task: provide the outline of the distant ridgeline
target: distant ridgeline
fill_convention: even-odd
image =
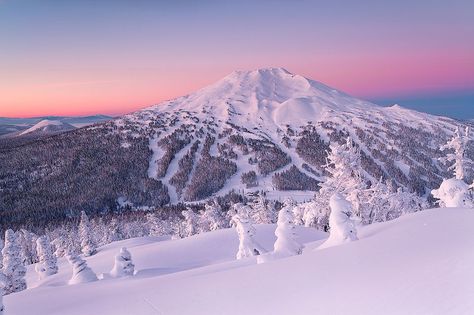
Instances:
[[[0,223],[2,227],[34,221],[50,222],[78,215],[83,210],[90,215],[128,208],[153,208],[186,202],[204,201],[208,198],[227,195],[232,192],[290,191],[317,191],[327,175],[325,168],[330,143],[344,143],[349,136],[360,152],[363,175],[369,185],[381,180],[395,187],[402,187],[408,191],[427,196],[430,190],[439,187],[443,178],[448,178],[447,167],[437,160],[448,153],[439,149],[452,135],[457,126],[465,127],[467,123],[412,111],[396,106],[385,108],[359,100],[322,84],[278,68],[235,72],[214,84],[187,96],[164,102],[144,110],[107,122],[27,141],[2,139],[0,145]],[[466,154],[474,160],[474,145],[470,141]]]

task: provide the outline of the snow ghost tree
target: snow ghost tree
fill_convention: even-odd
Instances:
[[[183,226],[183,237],[188,237],[193,235],[197,233],[198,220],[198,216],[196,214],[191,208],[187,208],[187,210],[181,212],[184,217]]]
[[[291,202],[285,203],[283,208],[279,211],[277,225],[275,232],[277,239],[274,245],[274,253],[279,256],[287,256],[298,255],[302,253],[303,247],[296,239],[295,230],[295,225],[293,221],[293,217],[292,213],[294,206]]]
[[[36,250],[38,254],[39,258],[39,262],[36,264],[35,269],[38,274],[40,279],[44,279],[46,277],[58,273],[57,259],[55,255],[53,254],[52,250],[51,245],[47,237],[48,236],[41,236],[36,241],[37,245]]]
[[[5,243],[4,247],[2,251],[3,259],[3,272],[5,276],[5,286],[4,290],[5,294],[8,294],[21,291],[26,289],[26,282],[24,278],[26,273],[26,269],[23,263],[17,234],[12,230],[10,229],[5,232]]]
[[[432,194],[434,198],[439,199],[438,203],[442,207],[466,207],[470,208],[474,207],[474,200],[470,189],[473,187],[468,185],[464,182],[465,173],[465,169],[468,165],[472,165],[472,161],[465,156],[465,151],[469,138],[469,130],[467,127],[464,135],[462,135],[461,130],[457,128],[452,139],[445,145],[441,147],[441,150],[450,150],[454,153],[448,153],[447,156],[440,159],[441,162],[454,163],[448,168],[454,172],[454,178],[444,180],[438,189],[432,190]]]
[[[76,284],[97,281],[98,279],[96,275],[87,265],[86,261],[82,259],[82,258],[75,254],[67,254],[67,258],[73,269],[73,273],[72,277],[69,281],[69,284]]]
[[[110,275],[115,278],[119,277],[132,276],[134,275],[134,266],[130,252],[124,247],[123,246],[120,250],[119,255],[118,253],[115,257],[115,261],[113,269],[110,271]]]
[[[93,240],[93,238],[91,234],[92,232],[90,226],[90,222],[88,217],[84,211],[82,211],[81,214],[81,220],[79,226],[79,234],[81,242],[81,250],[83,254],[87,257],[92,255],[96,253],[96,245]]]
[[[236,256],[237,259],[241,259],[258,255],[260,255],[265,252],[262,247],[254,240],[255,230],[253,226],[249,221],[248,217],[237,214],[231,219],[236,228],[238,234],[239,240],[239,247]]]
[[[340,193],[335,193],[330,199],[330,203],[331,213],[329,218],[330,234],[328,239],[318,248],[325,248],[356,240],[358,239],[357,234],[355,223],[351,218],[352,208],[351,203],[346,200]]]

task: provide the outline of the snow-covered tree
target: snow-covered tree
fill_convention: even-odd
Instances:
[[[90,225],[90,222],[88,217],[84,211],[82,211],[81,214],[81,218],[79,226],[79,235],[81,242],[81,249],[82,253],[86,256],[90,256],[95,254],[97,250],[96,249],[96,245],[93,240],[93,238],[91,234],[92,233]]]
[[[182,222],[183,228],[183,237],[188,237],[193,235],[197,233],[197,229],[199,221],[199,217],[196,214],[191,208],[188,208],[184,211],[182,211],[182,215],[184,216],[184,221]]]
[[[126,238],[124,234],[122,222],[121,222],[114,217],[115,218],[112,218],[109,224],[109,228],[107,230],[107,243],[109,243],[122,240]]]
[[[294,224],[297,225],[304,225],[304,216],[306,212],[306,207],[307,203],[301,203],[296,205],[295,205],[292,210],[293,220]]]
[[[42,236],[37,239],[36,243],[37,245],[36,250],[38,254],[39,258],[39,262],[36,264],[35,269],[38,274],[40,279],[42,279],[46,277],[58,273],[57,257],[53,254],[52,250],[51,245],[47,237],[48,236]]]
[[[362,175],[361,159],[360,152],[351,139],[347,138],[346,142],[342,146],[335,142],[330,144],[330,152],[328,152],[327,162],[325,169],[329,174],[325,181],[320,184],[320,190],[316,193],[311,207],[305,215],[304,221],[306,225],[315,226],[320,229],[327,229],[327,218],[330,212],[329,201],[330,197],[335,193],[339,193],[345,197],[352,205],[355,216],[364,223],[368,223],[369,210],[365,206],[368,200],[367,189],[367,185]]]
[[[461,130],[458,126],[454,133],[453,137],[450,141],[440,148],[442,151],[447,150],[453,151],[452,153],[448,153],[445,157],[441,158],[440,161],[446,163],[454,163],[448,169],[453,171],[456,179],[460,180],[464,180],[465,174],[465,169],[467,165],[471,165],[472,161],[465,156],[465,152],[469,138],[469,129],[470,128],[466,127],[464,136]]]
[[[473,162],[465,156],[465,151],[469,138],[469,129],[466,128],[464,136],[462,133],[459,126],[455,131],[453,138],[445,145],[441,147],[441,150],[450,150],[454,152],[448,153],[447,156],[440,159],[441,162],[454,163],[448,168],[454,172],[454,178],[444,180],[438,189],[432,190],[432,196],[439,200],[438,202],[441,207],[466,207],[470,208],[474,207],[474,199],[471,190],[474,186],[474,183],[470,186],[466,184],[464,180],[465,176],[465,170],[468,165],[472,165]]]
[[[318,248],[324,248],[329,247],[356,240],[358,239],[356,227],[355,223],[351,218],[352,211],[352,207],[351,203],[344,198],[341,194],[336,192],[330,199],[330,203],[331,213],[329,218],[330,234],[329,238]]]
[[[51,244],[54,248],[54,255],[59,258],[65,256],[69,253],[71,253],[76,252],[69,237],[67,235],[61,234],[51,241]]]
[[[130,252],[124,247],[123,246],[120,250],[119,255],[118,253],[115,257],[115,261],[113,269],[110,271],[110,275],[115,278],[119,277],[132,276],[134,275],[134,269],[135,267],[132,261],[132,258]]]
[[[369,200],[366,205],[368,213],[367,219],[367,223],[379,222],[383,222],[388,220],[388,213],[392,210],[390,201],[393,196],[393,194],[383,182],[381,177],[380,180],[370,187],[367,191],[370,196]]]
[[[93,231],[95,232],[93,233],[92,233],[93,241],[96,246],[100,246],[108,244],[108,227],[105,223],[102,217],[101,217],[91,221],[92,232]]]
[[[239,247],[235,258],[240,259],[260,255],[264,252],[263,248],[254,240],[255,230],[253,226],[247,217],[237,214],[231,219],[236,228],[238,234],[239,240]]]
[[[10,229],[5,232],[5,244],[2,250],[3,258],[3,272],[5,276],[5,294],[8,294],[21,291],[26,289],[26,282],[24,278],[26,273],[26,269],[23,263],[21,255],[21,251],[17,234],[12,230]]]
[[[201,214],[199,220],[199,230],[204,232],[217,230],[225,227],[225,220],[222,214],[221,207],[215,203],[210,204],[206,204],[204,210]]]
[[[275,223],[276,219],[276,213],[273,208],[271,204],[267,204],[267,203],[263,194],[260,194],[256,199],[252,205],[253,210],[252,213],[252,219],[254,223],[259,224],[264,224]]]
[[[37,236],[33,233],[32,233],[25,229],[21,229],[19,233],[19,244],[20,242],[22,260],[24,265],[27,265],[35,263],[38,261],[38,256],[36,250],[36,242]]]
[[[73,272],[72,278],[69,280],[69,284],[76,284],[97,281],[98,279],[96,275],[87,265],[86,261],[79,256],[75,254],[67,254],[67,258],[69,262],[72,266]]]
[[[162,221],[159,216],[156,212],[151,212],[146,215],[147,223],[149,230],[149,235],[152,236],[161,236],[163,231],[162,226]]]
[[[303,247],[296,239],[295,230],[295,225],[293,221],[293,216],[292,212],[295,205],[288,201],[279,212],[278,216],[277,227],[274,234],[278,237],[274,245],[274,253],[279,256],[285,256],[298,255],[302,253]]]

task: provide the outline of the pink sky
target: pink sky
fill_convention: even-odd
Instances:
[[[410,95],[452,93],[458,91],[474,91],[474,6],[471,1],[456,0],[448,5],[442,1],[400,2],[377,5],[368,0],[355,4],[342,5],[320,1],[279,2],[270,6],[268,1],[257,2],[222,3],[208,2],[175,5],[162,2],[144,2],[135,7],[126,2],[105,1],[93,6],[79,2],[25,1],[0,1],[0,37],[2,44],[0,51],[0,116],[21,117],[52,115],[121,114],[189,93],[216,81],[234,70],[248,70],[264,67],[280,67],[324,83],[358,97],[368,99],[395,98]]]

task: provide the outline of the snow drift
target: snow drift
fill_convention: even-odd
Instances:
[[[28,271],[28,290],[6,296],[4,301],[8,315],[31,314],[32,310],[38,315],[123,314],[341,314],[474,314],[474,245],[474,210],[450,208],[429,210],[408,215],[393,221],[363,227],[358,230],[359,241],[318,250],[326,235],[309,228],[297,228],[298,241],[305,244],[304,254],[257,265],[255,257],[239,260],[234,259],[239,243],[235,229],[220,230],[177,240],[160,241],[156,238],[143,238],[117,242],[101,248],[97,255],[87,258],[88,265],[96,272],[109,272],[115,254],[125,245],[133,256],[137,272],[136,277],[103,280],[90,283],[67,286],[71,269],[63,259],[59,261],[60,272],[44,281],[38,281],[32,267]],[[275,225],[257,225],[257,239],[267,250],[275,242]]]

